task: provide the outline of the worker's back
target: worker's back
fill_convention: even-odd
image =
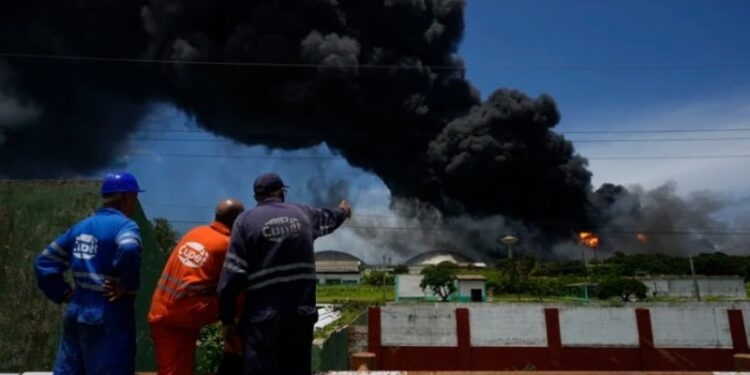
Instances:
[[[153,296],[148,319],[151,323],[166,319],[171,325],[200,326],[216,321],[218,317],[218,303],[216,293],[217,284],[224,261],[229,240],[229,229],[219,222],[215,222],[210,225],[196,227],[189,231],[174,248],[166,264]]]
[[[312,218],[304,206],[271,200],[262,203],[241,215],[237,221],[237,227],[244,240],[244,259],[248,265],[248,285],[246,291],[246,309],[249,311],[271,307],[283,310],[295,310],[300,306],[315,306],[315,272],[313,242],[314,238]]]
[[[38,285],[47,297],[58,303],[71,299],[63,319],[63,334],[53,372],[57,374],[99,373],[118,374],[133,374],[135,354],[135,324],[134,297],[139,285],[141,241],[138,226],[118,210],[111,208],[101,208],[92,216],[78,223],[50,244],[37,258],[35,264]],[[109,281],[125,290],[125,294],[119,295],[111,301],[105,296],[104,281]],[[70,268],[75,285],[71,288],[62,275]]]
[[[133,261],[133,257],[122,257],[123,248],[135,249],[139,254],[141,242],[138,226],[117,210],[108,208],[101,208],[93,215],[76,224],[56,240],[37,258],[36,267],[41,289],[54,300],[59,291],[53,290],[52,283],[47,283],[45,276],[55,274],[63,267],[69,266],[75,283],[75,287],[67,314],[78,314],[80,320],[96,323],[104,320],[104,316],[107,311],[132,310],[133,297],[139,285],[139,262]],[[114,302],[108,302],[104,295],[104,280],[119,280],[132,298],[121,298]]]

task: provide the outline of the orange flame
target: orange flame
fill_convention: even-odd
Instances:
[[[594,249],[598,247],[599,245],[599,238],[592,232],[580,232],[579,235],[579,242],[580,244],[588,247]]]
[[[648,243],[649,238],[648,237],[646,234],[642,233],[638,233],[636,236],[637,240],[643,243]]]

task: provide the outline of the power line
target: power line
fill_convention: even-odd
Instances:
[[[194,205],[172,204],[147,204],[144,206],[151,207],[161,207],[174,208],[197,209],[201,209],[212,210],[216,208],[213,206]],[[352,218],[364,217],[385,218],[390,218],[397,219],[402,217],[395,215],[367,214],[366,213],[354,213]]]
[[[505,228],[460,228],[438,227],[420,227],[398,226],[357,225],[343,225],[338,229],[363,230],[381,230],[404,231],[413,231],[428,232],[432,231],[443,232],[482,232],[505,233],[509,230]],[[633,235],[644,234],[648,236],[692,236],[696,235],[717,236],[750,236],[750,230],[726,231],[699,231],[681,230],[659,231],[636,231],[614,230],[604,230],[595,233],[598,235],[606,234],[617,235]],[[205,224],[205,221],[189,220],[167,220],[171,223],[188,224]]]
[[[112,57],[95,56],[25,53],[0,52],[0,57],[22,59],[30,59],[111,63],[166,64],[176,64],[202,66],[223,66],[252,68],[319,69],[359,69],[382,70],[421,70],[426,69],[467,71],[467,66],[443,65],[404,65],[346,64],[335,65],[304,63],[251,62],[235,61],[185,60]],[[696,70],[750,70],[750,64],[707,64],[685,65],[672,64],[672,65],[532,65],[518,65],[472,66],[471,70],[526,71],[673,71]]]
[[[425,69],[442,70],[452,70],[465,71],[466,67],[462,66],[444,65],[393,65],[355,64],[339,64],[335,65],[304,63],[249,62],[237,61],[184,60],[164,59],[130,58],[70,55],[35,54],[25,53],[0,53],[0,57],[27,59],[78,61],[110,63],[168,64],[175,64],[201,66],[220,66],[254,68],[259,68],[314,69],[357,69],[380,70],[421,70]],[[730,69],[745,69],[740,66],[730,68],[732,65],[725,66]]]
[[[646,138],[624,139],[570,139],[571,142],[578,143],[648,143],[652,142],[656,143],[661,142],[718,142],[733,141],[750,140],[750,137],[705,137],[701,138]]]
[[[716,129],[654,129],[632,130],[623,129],[601,130],[588,130],[584,129],[576,130],[568,130],[556,129],[557,134],[649,134],[672,133],[710,133],[715,132],[719,133],[732,132],[750,132],[750,128],[718,128]],[[343,129],[331,130],[326,130],[322,129],[313,131],[295,130],[286,131],[277,129],[273,130],[252,129],[245,132],[244,134],[251,135],[275,135],[279,134],[310,135],[323,135],[336,134],[359,135],[393,135],[396,131],[356,130],[347,130]],[[139,129],[135,131],[140,133],[149,132],[147,133],[201,134],[213,134],[209,130],[199,129]],[[402,133],[410,135],[424,135],[433,136],[437,133],[432,132],[420,131],[406,130]]]
[[[673,142],[716,142],[741,141],[750,140],[750,137],[705,137],[701,138],[645,138],[623,139],[569,139],[569,141],[576,143],[650,143]],[[226,139],[218,139],[196,138],[191,139],[185,138],[141,138],[135,137],[129,139],[133,141],[160,142],[187,142],[210,143],[240,143],[242,141]],[[375,142],[380,142],[380,139],[357,138],[327,137],[338,140],[347,139],[361,141],[369,140]],[[426,138],[421,139],[432,139],[432,137]],[[408,136],[411,134],[404,134]]]
[[[569,130],[555,129],[563,134],[620,134],[663,133],[699,133],[722,132],[750,132],[750,128],[717,128],[715,129],[653,129],[631,130],[624,129],[602,130]]]
[[[728,154],[726,155],[668,155],[660,156],[662,155],[652,156],[609,156],[587,157],[585,159],[594,160],[687,160],[732,159],[750,158],[750,154]]]
[[[420,219],[395,215],[375,214],[371,213],[354,211],[354,212],[351,218],[355,220],[359,218],[375,218],[390,219],[413,220],[418,220]],[[592,223],[565,221],[533,221],[531,224],[539,226],[563,226],[567,227],[572,226],[590,226]],[[151,204],[146,207],[167,207],[193,209],[209,209],[213,211],[214,207],[210,206],[179,204]],[[750,234],[750,227],[735,227],[734,230],[746,231]],[[636,234],[645,232],[639,231],[624,231],[627,233],[632,233]],[[508,221],[511,225],[516,222],[509,218]],[[433,219],[451,219],[444,217],[436,217]],[[680,231],[684,233],[688,231]],[[430,220],[430,217],[425,220]],[[520,221],[518,224],[522,224]],[[604,233],[608,233],[605,230]]]
[[[209,154],[195,154],[147,153],[126,153],[125,156],[140,157],[192,158],[225,159],[269,160],[308,160],[313,161],[336,160],[341,160],[343,157],[333,156],[319,156],[267,155],[231,155]],[[660,155],[638,156],[587,156],[586,159],[591,160],[692,160],[715,159],[739,159],[750,158],[750,154],[698,155]],[[404,157],[395,156],[391,157],[377,157],[367,158],[370,160],[376,159],[381,160],[405,160]],[[545,159],[518,158],[517,161],[545,161]]]

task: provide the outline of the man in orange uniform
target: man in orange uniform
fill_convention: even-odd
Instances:
[[[194,367],[196,342],[201,328],[206,325],[218,321],[218,307],[217,286],[228,247],[230,231],[236,218],[245,209],[240,201],[228,199],[219,203],[216,209],[215,221],[209,225],[196,227],[189,231],[174,248],[168,260],[153,296],[148,318],[156,353],[158,375],[185,375],[193,373]]]

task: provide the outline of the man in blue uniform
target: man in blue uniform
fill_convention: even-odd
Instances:
[[[58,303],[69,303],[63,318],[63,335],[58,351],[53,371],[55,375],[81,374],[96,375],[133,374],[135,357],[135,328],[134,295],[139,286],[141,251],[141,241],[139,229],[135,222],[127,218],[134,214],[138,204],[137,195],[141,191],[134,176],[128,173],[106,175],[101,188],[103,206],[92,215],[76,224],[54,241],[36,258],[35,265],[38,286],[48,298]],[[71,269],[74,286],[65,281],[64,273]]]
[[[346,201],[342,201],[338,208],[320,209],[285,202],[286,187],[279,176],[273,172],[257,177],[254,183],[254,190],[257,207],[240,214],[235,223],[219,283],[220,317],[224,326],[224,336],[228,347],[235,347],[238,333],[241,337],[244,374],[282,375],[311,374],[311,352],[314,324],[317,320],[316,297],[316,280],[313,242],[316,238],[334,232],[351,214],[351,208]],[[245,290],[245,303],[238,327],[234,320],[237,295]]]

